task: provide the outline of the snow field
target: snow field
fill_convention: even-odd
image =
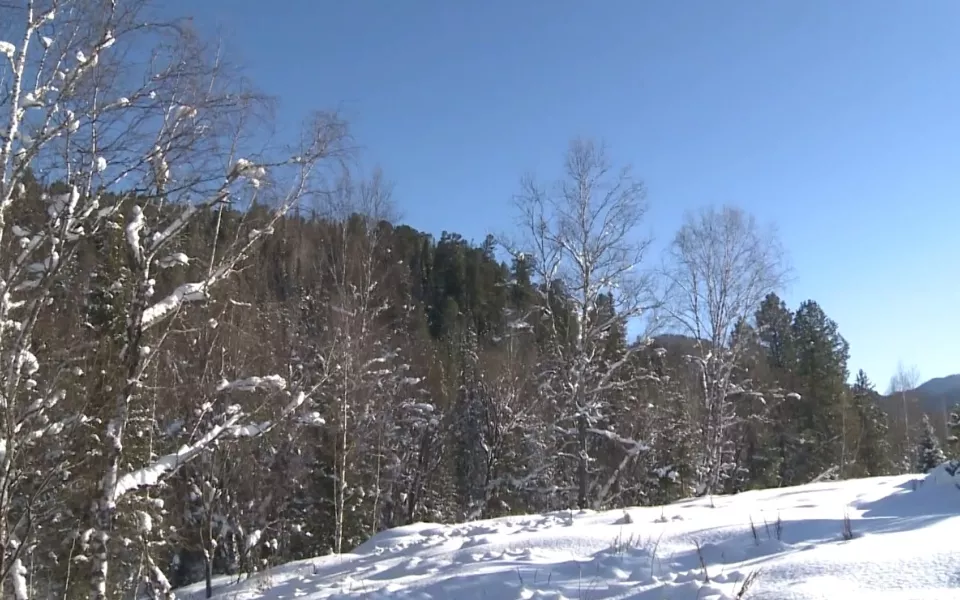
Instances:
[[[956,479],[942,466],[928,476],[903,476],[824,483],[685,501],[666,506],[597,512],[567,511],[531,516],[516,516],[455,525],[416,524],[383,532],[350,553],[283,565],[245,579],[222,577],[215,581],[214,598],[237,600],[324,599],[329,598],[499,600],[503,599],[766,600],[840,599],[847,600],[934,600],[960,598],[960,495]],[[204,598],[202,583],[177,591],[181,600]]]

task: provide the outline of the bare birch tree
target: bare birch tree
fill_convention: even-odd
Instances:
[[[887,395],[896,395],[900,397],[903,414],[903,423],[902,460],[905,466],[911,466],[912,457],[908,456],[913,444],[910,426],[909,394],[918,386],[920,379],[919,371],[915,365],[908,366],[900,359],[894,374],[891,377]],[[944,421],[948,420],[945,415]],[[944,414],[946,410],[944,405]]]
[[[786,270],[782,250],[775,231],[762,229],[752,216],[737,208],[725,207],[721,209],[709,208],[689,214],[667,250],[663,276],[664,294],[661,308],[667,322],[695,340],[696,352],[691,358],[699,375],[702,406],[702,454],[698,477],[698,493],[706,494],[715,492],[721,480],[727,432],[736,419],[730,397],[744,391],[731,380],[743,349],[744,337],[733,335],[738,323],[748,321],[766,295],[779,289],[785,282]]]
[[[624,375],[631,351],[610,362],[603,355],[604,344],[617,323],[641,317],[650,298],[649,279],[640,271],[650,242],[637,231],[647,210],[646,189],[641,181],[634,179],[629,168],[613,169],[603,146],[580,138],[571,143],[564,164],[564,176],[549,187],[543,187],[531,177],[524,178],[516,200],[523,243],[508,245],[512,254],[530,261],[540,280],[542,318],[552,338],[546,385],[558,412],[561,428],[568,443],[561,456],[575,461],[576,504],[583,509],[603,500],[591,497],[599,488],[595,485],[592,450],[594,442],[601,439],[623,444],[633,456],[645,447],[641,442],[620,437],[614,425],[606,421],[610,395],[627,385]]]
[[[544,465],[549,465],[548,450],[541,445],[545,427],[542,418],[543,395],[538,393],[536,377],[536,355],[531,326],[525,316],[510,310],[511,317],[503,335],[498,335],[489,347],[478,349],[475,335],[468,335],[463,352],[465,356],[454,425],[460,493],[464,507],[464,517],[469,520],[495,517],[516,509],[516,499],[540,495],[539,490],[544,487]]]
[[[342,552],[345,536],[344,525],[351,502],[362,499],[359,463],[366,459],[362,442],[370,437],[383,413],[377,411],[377,402],[382,399],[383,382],[398,370],[396,349],[391,345],[390,333],[384,325],[384,314],[390,307],[390,295],[387,285],[391,265],[382,224],[391,220],[393,209],[389,186],[378,169],[368,181],[357,181],[348,176],[342,178],[327,207],[331,225],[326,259],[322,265],[326,289],[320,292],[326,311],[328,336],[323,367],[329,382],[324,393],[329,395],[328,406],[335,409],[330,425],[335,432],[332,451],[335,461],[332,474],[334,490],[334,522],[333,551]],[[374,506],[371,521],[376,522],[378,511]]]
[[[308,400],[303,391],[289,390],[278,375],[224,383],[221,392],[241,389],[289,396],[283,408],[258,425],[243,425],[248,412],[241,403],[217,411],[218,416],[180,448],[158,456],[126,450],[131,414],[142,399],[142,381],[157,349],[172,332],[169,324],[190,305],[214,300],[213,289],[233,274],[240,263],[294,203],[315,189],[318,164],[337,151],[346,133],[340,121],[323,115],[311,121],[297,145],[271,152],[255,152],[249,136],[259,98],[230,77],[221,55],[206,49],[183,23],[149,23],[145,2],[134,0],[27,0],[21,8],[0,6],[0,19],[16,35],[0,42],[0,359],[0,417],[5,449],[0,464],[0,580],[19,600],[28,597],[23,561],[25,548],[44,556],[48,550],[27,542],[35,529],[35,507],[23,502],[22,488],[35,455],[29,452],[49,437],[82,427],[98,429],[86,460],[97,483],[87,529],[80,536],[91,566],[89,589],[91,598],[108,598],[124,576],[110,577],[109,564],[123,543],[111,540],[121,501],[158,482],[218,440],[255,435],[272,426],[273,418],[296,410]],[[122,238],[126,256],[111,291],[120,325],[105,368],[94,386],[73,386],[61,350],[34,344],[34,326],[60,309],[62,287],[70,287],[79,251],[95,239],[109,243]],[[217,245],[205,256],[188,256],[176,246],[181,235],[193,221],[230,205],[245,207],[258,204],[270,207],[261,223],[246,223],[235,237]],[[54,494],[66,506],[72,456],[59,452],[43,493]],[[166,268],[182,269],[192,280],[168,288],[161,273]],[[148,568],[154,594],[172,596],[161,570]],[[63,193],[44,193],[36,210],[37,183],[48,186],[57,181]]]

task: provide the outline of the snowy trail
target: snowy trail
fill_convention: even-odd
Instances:
[[[960,599],[960,492],[953,478],[941,469],[929,476],[905,476],[813,484],[805,486],[686,501],[662,507],[595,512],[567,512],[503,518],[456,525],[417,524],[381,533],[349,554],[319,558],[281,566],[237,584],[225,578],[217,582],[215,598],[242,600],[321,599],[330,598],[469,599],[736,600],[745,580],[756,571],[756,579],[740,597],[752,600],[874,599],[905,600]],[[177,592],[181,600],[202,599],[202,586],[192,586]]]

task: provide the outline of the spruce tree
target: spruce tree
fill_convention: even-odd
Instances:
[[[926,474],[947,460],[944,453],[928,416],[924,414],[921,427],[921,434],[916,447],[915,454],[916,458],[915,471]]]
[[[960,458],[960,412],[955,410],[950,413],[947,425],[948,435],[947,440],[947,447],[951,458],[955,459]]]
[[[858,418],[858,435],[855,450],[856,474],[860,476],[879,476],[891,474],[893,470],[892,453],[888,437],[888,416],[877,403],[878,395],[871,381],[863,370],[859,370],[851,391],[853,408]]]

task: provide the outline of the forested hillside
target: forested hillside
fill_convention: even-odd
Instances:
[[[455,233],[422,233],[393,219],[393,202],[383,176],[357,174],[347,125],[334,114],[318,113],[288,145],[259,143],[261,98],[183,23],[143,24],[139,3],[92,0],[29,3],[29,10],[0,8],[0,17],[22,28],[12,42],[0,41],[0,443],[0,584],[14,597],[172,597],[170,587],[302,557],[348,550],[381,530],[418,521],[450,522],[528,512],[657,504],[684,497],[928,468],[940,453],[930,422],[905,424],[884,414],[865,373],[849,386],[848,346],[837,325],[813,299],[789,308],[779,297],[786,270],[776,235],[736,207],[709,207],[689,215],[680,230],[656,232],[669,246],[662,261],[639,234],[648,205],[644,185],[593,141],[575,140],[563,155],[558,182],[521,181],[510,239],[464,240]],[[640,339],[627,339],[628,324],[650,327]]]
[[[598,287],[594,304],[578,304],[566,285],[540,277],[530,254],[499,263],[493,237],[476,246],[449,232],[435,237],[377,216],[390,202],[379,179],[357,185],[343,179],[326,211],[294,210],[274,221],[272,231],[207,298],[181,307],[157,333],[141,338],[141,383],[129,406],[123,459],[136,476],[118,506],[114,535],[123,542],[115,572],[132,573],[146,550],[175,585],[255,566],[352,548],[377,531],[421,520],[446,522],[577,507],[599,508],[658,504],[693,495],[789,485],[818,479],[888,474],[914,469],[913,450],[893,435],[870,382],[863,374],[848,388],[847,346],[836,325],[812,299],[791,310],[772,291],[715,345],[687,334],[655,333],[648,339],[631,340],[608,292]],[[114,357],[128,324],[125,308],[135,294],[122,228],[77,248],[76,267],[57,278],[56,313],[34,326],[34,346],[51,357],[36,366],[68,390],[52,414],[85,416],[58,426],[53,440],[23,450],[10,468],[20,468],[29,490],[39,483],[27,472],[54,474],[37,489],[33,537],[57,556],[56,562],[35,561],[33,569],[47,581],[61,582],[85,547],[56,524],[83,529],[101,442],[98,424],[105,421],[119,365]],[[262,209],[240,212],[222,207],[204,209],[180,235],[171,256],[199,256],[236,239],[243,229],[269,217]],[[301,391],[309,398],[272,428],[224,431],[160,480],[141,467],[197,443],[242,411],[256,424]],[[161,298],[209,272],[208,260],[179,260],[158,273],[154,285]],[[754,234],[740,211],[725,209],[688,224],[681,235],[704,235],[705,224],[725,228],[728,241]],[[678,329],[682,319],[663,315],[663,330]],[[704,333],[713,327],[708,314],[699,325]],[[575,312],[587,305],[583,322]]]

